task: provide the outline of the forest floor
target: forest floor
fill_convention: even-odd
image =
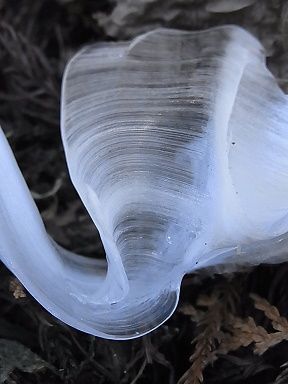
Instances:
[[[219,276],[189,275],[183,281],[179,306],[174,315],[159,328],[147,336],[131,341],[110,341],[87,335],[68,326],[56,319],[38,304],[4,266],[0,265],[0,383],[38,384],[80,384],[91,383],[140,384],[177,383],[182,376],[181,383],[241,383],[282,384],[288,382],[288,262],[280,265],[265,265],[231,275]],[[138,0],[134,2],[127,0],[110,1],[104,0],[0,0],[0,121],[42,216],[49,234],[64,247],[92,257],[105,257],[99,237],[69,179],[61,142],[59,126],[60,88],[64,66],[70,56],[86,43],[97,41],[112,41],[131,38],[144,31],[160,26],[193,30],[231,23],[243,26],[257,36],[266,48],[268,65],[284,91],[288,91],[288,62],[287,58],[288,26],[288,10],[284,1],[238,0],[239,10],[231,10],[231,1],[177,0]]]

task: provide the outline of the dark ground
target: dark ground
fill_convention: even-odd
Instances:
[[[201,277],[189,276],[184,280],[179,308],[185,306],[184,310],[179,310],[161,327],[149,335],[133,341],[118,342],[99,339],[72,329],[51,316],[27,293],[23,292],[4,265],[0,266],[0,382],[28,384],[46,383],[118,383],[175,383],[193,363],[193,372],[189,372],[187,384],[201,382],[201,373],[207,363],[204,373],[204,383],[277,383],[288,383],[288,341],[288,326],[278,313],[266,303],[266,310],[256,309],[249,294],[256,293],[277,307],[282,316],[288,317],[288,264],[274,266],[260,266],[252,270],[232,276]],[[124,39],[159,25],[191,29],[199,29],[227,23],[241,24],[259,37],[267,49],[269,66],[283,88],[288,89],[288,62],[286,58],[288,23],[287,5],[280,1],[251,1],[252,6],[233,12],[213,13],[205,1],[173,0],[135,1],[119,0],[118,4],[104,0],[0,0],[0,120],[44,220],[48,231],[60,244],[76,252],[96,257],[103,257],[104,253],[97,233],[72,186],[68,176],[59,134],[59,107],[61,78],[64,66],[68,59],[81,45],[96,41]],[[213,364],[208,364],[212,351],[226,344],[222,334],[233,336],[235,323],[242,340],[237,347],[227,347]],[[264,345],[263,354],[255,353],[255,345]],[[247,322],[250,315],[260,327]],[[278,343],[273,341],[275,331],[279,332]],[[194,353],[192,363],[188,358]],[[188,303],[197,309],[187,307]],[[196,337],[196,344],[190,343]],[[219,315],[215,322],[215,312]],[[214,296],[218,301],[215,307]]]

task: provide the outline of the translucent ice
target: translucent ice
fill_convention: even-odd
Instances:
[[[98,336],[118,339],[133,338],[151,331],[169,317],[177,304],[181,280],[184,274],[202,268],[213,267],[221,271],[234,270],[239,265],[280,262],[286,259],[288,242],[288,100],[265,65],[265,56],[260,42],[243,30],[234,26],[226,26],[199,32],[189,32],[161,29],[140,36],[131,42],[98,44],[84,48],[68,63],[63,80],[61,130],[67,161],[72,181],[99,231],[106,251],[107,262],[93,260],[65,251],[49,238],[3,133],[0,138],[0,257],[37,300],[54,315],[74,327]]]

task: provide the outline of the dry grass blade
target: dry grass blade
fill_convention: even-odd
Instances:
[[[25,116],[36,119],[46,124],[48,123],[58,127],[59,101],[59,94],[58,73],[40,48],[27,39],[21,32],[15,30],[11,25],[1,22],[0,27],[1,34],[0,38],[1,62],[4,69],[2,75],[4,80],[0,95],[1,101],[6,103],[7,106],[12,106],[13,103],[17,102],[17,110],[14,117]]]
[[[288,367],[286,367],[276,378],[273,384],[287,384],[288,382]]]

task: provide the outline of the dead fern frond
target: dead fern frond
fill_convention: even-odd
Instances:
[[[231,306],[231,293],[228,289],[223,296],[223,291],[216,289],[211,296],[200,296],[197,302],[197,308],[190,305],[183,306],[181,312],[190,316],[192,321],[196,322],[197,326],[197,334],[192,343],[196,345],[194,352],[190,358],[191,366],[181,378],[177,384],[198,384],[203,382],[203,372],[206,366],[212,363],[222,355],[226,355],[243,347],[253,346],[253,352],[257,355],[262,355],[270,348],[285,340],[288,340],[288,320],[281,316],[277,308],[264,299],[255,294],[250,295],[254,302],[255,308],[263,312],[266,317],[270,320],[273,327],[276,332],[269,333],[263,326],[257,325],[252,317],[245,318],[241,318],[235,315]],[[283,377],[287,375],[286,368],[282,376],[280,375],[278,380],[279,384],[283,382]],[[206,308],[206,310],[198,309],[198,306]]]
[[[192,343],[195,344],[195,349],[189,360],[192,364],[179,381],[178,384],[198,384],[203,382],[203,369],[210,363],[215,346],[216,341],[221,340],[221,311],[219,302],[215,301],[208,309],[207,312],[203,312],[201,317],[198,313],[198,318],[199,320],[197,325],[199,333]],[[195,313],[198,310],[192,311],[190,306],[190,308],[192,315],[195,319]]]
[[[261,311],[263,311],[266,317],[271,320],[273,328],[277,331],[284,332],[288,333],[288,320],[284,317],[281,316],[277,308],[269,303],[268,301],[262,298],[255,294],[250,294],[250,297],[253,299],[255,308]]]
[[[227,317],[225,326],[227,331],[226,335],[223,339],[221,344],[215,353],[216,355],[229,353],[229,352],[234,351],[241,347],[246,347],[253,343],[254,345],[253,350],[255,354],[261,355],[269,349],[284,340],[288,340],[288,322],[286,318],[280,316],[278,309],[270,304],[268,301],[254,294],[250,295],[254,302],[254,307],[262,311],[263,311],[266,317],[272,321],[273,328],[278,332],[268,333],[266,329],[261,326],[257,325],[252,317],[248,317],[247,319],[242,319],[231,314]]]
[[[202,318],[203,318],[204,314],[204,312],[197,309],[193,306],[190,304],[185,304],[180,307],[178,311],[183,314],[189,316],[190,316],[191,320],[196,323],[199,323]]]
[[[230,317],[229,324],[227,321],[226,326],[229,332],[225,333],[221,344],[215,352],[216,355],[220,355],[227,354],[233,351],[235,351],[241,347],[247,347],[253,343],[254,343],[254,350],[253,348],[255,354],[261,355],[268,349],[274,345],[278,344],[281,341],[279,337],[278,333],[274,333],[270,334],[261,326],[256,325],[255,321],[251,316],[246,319],[242,319],[232,315]]]
[[[225,288],[223,293],[223,287],[219,288],[211,296],[201,295],[197,302],[197,306],[205,307],[207,311],[200,310],[190,305],[182,308],[181,312],[190,316],[192,321],[196,322],[197,326],[197,335],[192,342],[195,346],[194,352],[189,359],[191,366],[178,381],[178,384],[198,384],[203,382],[203,372],[206,366],[214,361],[216,357],[215,351],[225,335],[224,334],[221,329],[229,304],[232,291],[228,292]]]

